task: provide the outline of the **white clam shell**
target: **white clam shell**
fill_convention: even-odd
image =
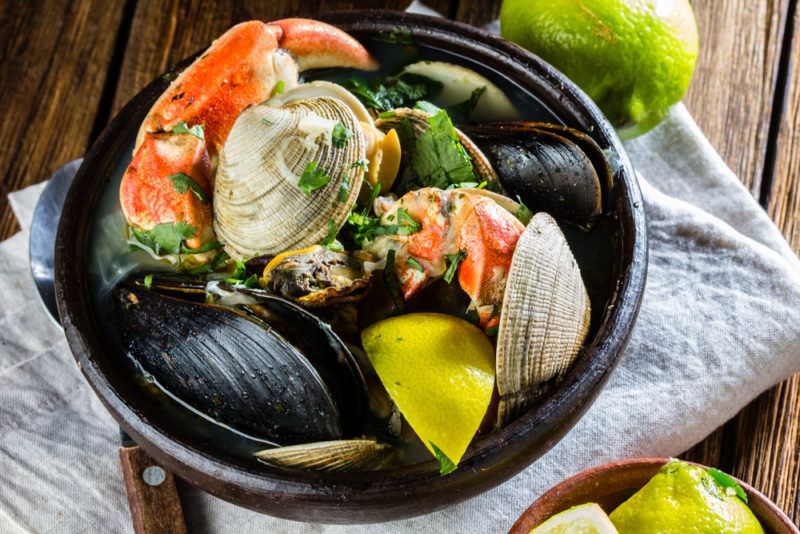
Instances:
[[[561,377],[574,362],[588,333],[590,318],[590,302],[577,264],[566,240],[555,220],[547,213],[538,213],[533,217],[518,241],[509,272],[498,328],[496,363],[497,386],[500,397],[498,412],[498,425],[503,426],[525,411],[547,383]]]
[[[298,99],[284,98],[285,103],[279,107],[260,105],[247,108],[237,120],[221,153],[214,194],[214,229],[218,239],[233,258],[244,259],[264,254],[275,254],[288,250],[304,248],[319,242],[328,234],[329,220],[338,228],[343,225],[358,196],[363,176],[362,170],[353,167],[353,163],[365,157],[366,141],[357,117],[346,102],[338,98],[326,96]],[[312,161],[331,179],[329,183],[307,195],[298,188],[299,178]],[[354,134],[344,147],[337,148],[332,144],[331,131],[335,123],[340,123]],[[339,201],[339,192],[345,179],[349,185],[347,197]],[[300,86],[297,90],[308,91]]]
[[[287,467],[317,471],[330,471],[337,472],[357,470],[373,470],[387,466],[393,458],[394,452],[390,445],[381,444],[369,439],[353,439],[345,440],[311,443],[263,450],[255,454],[258,459],[271,464]]]

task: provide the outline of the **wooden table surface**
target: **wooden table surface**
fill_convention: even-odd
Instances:
[[[0,131],[0,191],[0,240],[12,235],[19,228],[7,204],[6,193],[46,179],[60,165],[83,154],[117,110],[151,80],[180,59],[204,47],[234,23],[250,19],[271,20],[289,16],[363,7],[405,8],[409,0],[379,2],[334,0],[248,0],[239,2],[158,0],[0,0],[0,101],[4,109]],[[800,78],[796,75],[800,58],[800,18],[795,0],[693,0],[701,36],[701,51],[696,73],[685,101],[698,123],[723,158],[764,206],[797,252],[800,248]],[[800,515],[800,374],[763,394],[730,421],[684,455],[688,459],[719,467],[754,485],[781,506],[796,523]],[[429,0],[427,4],[449,18],[480,25],[497,17],[501,0]]]

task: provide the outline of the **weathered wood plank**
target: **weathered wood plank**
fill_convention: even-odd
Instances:
[[[697,17],[700,35],[700,53],[695,74],[684,101],[705,134],[731,168],[743,182],[758,198],[763,171],[778,63],[789,0],[693,0],[693,4]]]
[[[0,12],[0,61],[4,72],[0,79],[0,100],[3,104],[3,119],[0,123],[0,181],[0,238],[5,238],[17,231],[17,224],[7,204],[6,193],[46,179],[60,165],[83,154],[86,150],[113,53],[116,35],[123,16],[123,2],[92,0],[77,2],[66,0],[48,1],[38,0],[4,5]]]
[[[377,6],[375,2],[364,0],[314,0],[299,2],[260,0],[249,0],[241,2],[225,2],[194,0],[181,1],[177,0],[166,1],[140,0],[137,5],[130,37],[123,64],[118,88],[112,109],[117,110],[151,80],[185,57],[209,45],[212,40],[236,23],[250,19],[271,20],[300,15],[309,16],[334,10],[378,7],[401,10],[408,6],[409,0],[388,0]],[[443,14],[449,14],[451,2],[447,0],[434,0],[425,3]]]

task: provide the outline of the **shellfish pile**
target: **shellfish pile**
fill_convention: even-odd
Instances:
[[[388,378],[377,373],[362,349],[360,332],[387,317],[424,311],[442,311],[478,326],[495,351],[495,385],[500,399],[486,407],[493,425],[472,429],[470,436],[502,429],[530,409],[567,374],[587,341],[592,307],[580,271],[560,224],[588,231],[604,213],[604,201],[613,185],[613,175],[602,149],[585,133],[555,124],[522,121],[502,91],[484,77],[462,67],[438,62],[414,64],[392,77],[342,85],[321,81],[299,83],[298,70],[314,66],[376,68],[368,52],[355,39],[325,24],[293,19],[266,24],[250,22],[233,28],[175,80],[144,121],[137,149],[120,188],[121,205],[130,225],[130,242],[141,250],[174,263],[176,273],[137,273],[116,288],[114,324],[128,353],[165,390],[209,418],[246,435],[262,445],[255,458],[278,468],[329,471],[384,469],[400,463],[416,432],[385,387]],[[467,101],[455,105],[442,95],[438,107],[415,94],[433,98],[457,76],[465,76],[473,88]],[[206,68],[226,69],[226,80],[241,80],[223,90],[203,84]],[[440,460],[455,468],[459,458],[447,458],[438,445],[423,443]],[[244,66],[225,60],[233,51],[246,58]],[[315,41],[333,43],[332,50],[315,50]],[[485,122],[493,108],[504,122]],[[192,104],[178,105],[189,94]]]

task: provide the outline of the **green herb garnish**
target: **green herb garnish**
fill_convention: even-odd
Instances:
[[[469,98],[462,102],[454,105],[449,108],[451,113],[464,119],[467,120],[477,106],[478,103],[486,90],[486,86],[482,86],[473,90]]]
[[[203,204],[207,204],[209,199],[200,185],[191,177],[183,173],[175,173],[166,178],[171,181],[174,188],[178,193],[182,194],[191,191],[198,200]]]
[[[350,189],[349,186],[349,178],[347,175],[343,175],[339,191],[337,197],[337,202],[345,202],[349,196]]]
[[[196,233],[196,229],[191,225],[182,220],[171,223],[164,223],[158,224],[149,230],[141,230],[134,227],[129,227],[130,235],[129,243],[133,249],[140,249],[157,255],[180,254],[182,251],[184,241],[193,237]]]
[[[332,141],[333,145],[337,148],[341,148],[345,147],[353,135],[353,132],[339,122],[332,128]]]
[[[153,274],[149,274],[144,277],[144,286],[147,290],[151,289],[153,278]]]
[[[420,263],[413,257],[412,256],[408,256],[406,260],[406,264],[410,267],[418,271],[422,272],[425,270],[424,269]]]
[[[381,189],[381,184],[377,182],[372,189],[364,207],[362,211],[362,215],[367,216],[372,210],[373,205],[375,200],[379,194]]]
[[[255,273],[245,280],[242,284],[244,287],[249,288],[253,288],[258,286],[258,277]]]
[[[443,278],[448,284],[451,283],[457,271],[459,264],[466,258],[467,254],[466,250],[462,249],[455,254],[447,254],[446,257],[448,263],[448,267],[445,273]]]
[[[316,190],[325,186],[331,180],[330,176],[326,175],[323,169],[319,168],[316,162],[312,161],[308,163],[308,164],[298,182],[298,186],[301,191],[307,195],[310,195],[312,191]]]
[[[195,249],[191,249],[184,246],[181,250],[181,254],[190,254],[190,255],[203,253],[221,248],[223,245],[219,241],[214,241],[205,244],[200,247]]]
[[[368,171],[369,162],[367,159],[363,158],[356,161],[351,164],[351,168],[360,169],[364,172]]]
[[[424,100],[420,100],[415,103],[415,108],[426,112],[432,115],[437,113],[442,109],[437,106],[429,102]]]
[[[419,222],[412,218],[405,208],[399,207],[397,211],[398,222],[403,226],[405,226],[413,228],[413,233],[417,232],[422,228]]]
[[[459,184],[463,182],[476,182],[471,161],[459,140],[452,123],[446,111],[441,110],[428,119],[429,127],[416,140],[412,155],[412,166],[423,187],[428,186],[444,189],[451,184]]]
[[[267,126],[271,126],[273,124],[272,121],[269,120],[265,118],[262,118],[260,122],[265,125]]]
[[[748,497],[743,489],[733,477],[715,468],[709,468],[707,471],[708,475],[718,484],[725,489],[726,494],[736,496],[747,505],[748,501]]]
[[[487,336],[491,337],[496,335],[498,331],[498,326],[493,326],[485,328],[485,332]]]
[[[185,121],[179,121],[173,128],[170,132],[177,134],[190,134],[200,139],[204,139],[204,125],[200,124],[196,124],[190,128]]]
[[[378,114],[378,118],[381,119],[393,118],[397,115],[395,111],[392,110],[388,111],[382,112]]]
[[[336,241],[336,237],[338,232],[338,228],[332,219],[329,219],[327,224],[328,232],[326,236],[319,242],[319,244],[326,247],[330,250],[337,252],[343,250],[343,246]]]
[[[388,32],[383,32],[379,34],[381,40],[392,43],[407,44],[412,44],[412,31],[410,27],[406,26],[399,26]]]
[[[440,475],[443,476],[453,472],[457,469],[457,465],[451,461],[441,449],[432,442],[429,443],[434,452],[436,458],[439,463],[440,469]]]
[[[246,265],[242,262],[236,259],[236,266],[234,271],[230,277],[225,280],[226,282],[231,283],[238,283],[242,282],[245,278],[247,271]]]
[[[285,83],[282,79],[276,83],[273,94],[275,95],[279,95],[283,93],[285,89]]]
[[[205,274],[217,271],[226,263],[229,258],[228,254],[223,251],[219,251],[209,263],[199,266],[188,271],[189,274]]]
[[[515,215],[524,225],[527,225],[530,221],[533,215],[532,211],[527,207],[521,199],[519,195],[517,195],[517,199],[519,206]]]
[[[441,91],[443,86],[440,82],[424,76],[410,73],[402,73],[398,75],[381,78],[374,78],[370,86],[359,79],[353,78],[344,83],[345,87],[358,97],[366,107],[373,109],[380,113],[403,107],[411,107],[416,101],[434,97]]]

